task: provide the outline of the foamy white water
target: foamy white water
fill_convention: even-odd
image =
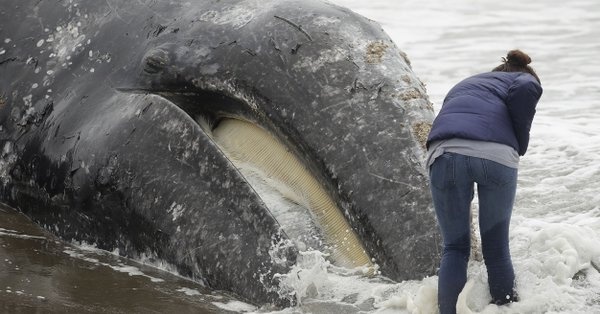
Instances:
[[[470,261],[468,274],[469,282],[459,301],[458,313],[600,313],[600,90],[600,2],[593,0],[560,1],[556,0],[534,0],[525,2],[517,0],[491,1],[459,0],[450,2],[434,0],[333,0],[337,4],[345,6],[379,23],[411,60],[413,69],[427,86],[430,98],[436,110],[440,108],[445,94],[454,84],[469,75],[491,70],[510,49],[519,48],[530,54],[544,88],[532,129],[529,151],[521,161],[518,193],[511,226],[511,248],[521,302],[501,307],[490,304],[485,265],[480,261]],[[378,279],[367,279],[330,267],[318,253],[305,255],[294,271],[283,280],[291,291],[298,293],[299,306],[276,313],[436,313],[437,276],[421,280],[393,283]]]

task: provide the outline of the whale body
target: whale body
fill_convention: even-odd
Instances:
[[[405,54],[393,43],[378,24],[341,7],[316,0],[173,1],[6,0],[0,10],[0,201],[15,207],[42,226],[66,240],[86,242],[127,257],[153,257],[170,263],[183,275],[199,280],[213,288],[231,291],[254,304],[289,304],[289,298],[278,293],[278,274],[285,274],[296,261],[299,250],[316,247],[329,253],[333,263],[348,267],[364,267],[367,274],[380,274],[394,280],[418,279],[436,273],[440,240],[432,208],[424,165],[424,141],[434,114],[422,82],[416,77]],[[296,220],[307,224],[288,223],[258,190],[256,180],[277,190],[306,217]],[[256,173],[260,178],[251,181],[249,173]]]

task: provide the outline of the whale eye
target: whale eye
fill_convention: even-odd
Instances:
[[[374,267],[361,242],[346,220],[342,212],[320,182],[295,155],[288,147],[264,129],[252,123],[243,120],[227,118],[220,121],[212,130],[211,137],[227,157],[253,187],[269,208],[284,230],[292,239],[305,241],[316,236],[321,237],[325,247],[312,247],[316,249],[325,249],[335,265],[350,268],[367,267],[366,272],[373,273]],[[290,201],[292,205],[287,207],[273,200],[273,190],[282,198]],[[315,244],[307,241],[306,246],[311,247]]]

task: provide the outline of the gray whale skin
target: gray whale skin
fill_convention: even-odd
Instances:
[[[285,274],[296,261],[298,248],[288,244],[288,235],[258,195],[207,132],[224,119],[238,119],[255,124],[285,144],[322,185],[338,207],[383,276],[395,280],[420,279],[436,272],[440,239],[433,214],[423,161],[425,152],[422,143],[434,115],[424,87],[413,72],[407,58],[376,23],[339,6],[315,0],[245,1],[179,1],[5,0],[0,9],[0,201],[18,209],[34,221],[67,241],[83,241],[128,257],[151,256],[173,265],[181,274],[201,281],[212,288],[230,291],[253,304],[287,305],[294,302],[278,292],[278,274]]]

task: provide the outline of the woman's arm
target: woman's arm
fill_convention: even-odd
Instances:
[[[543,90],[541,86],[533,76],[525,73],[516,78],[512,85],[510,86],[506,103],[512,122],[514,131],[519,145],[518,153],[522,156],[526,153],[529,141],[529,134],[531,126],[536,110],[536,106],[542,94]]]

